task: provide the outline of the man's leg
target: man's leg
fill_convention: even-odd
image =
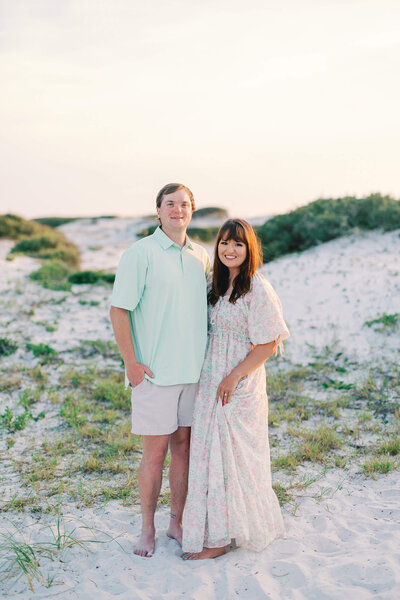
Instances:
[[[143,453],[139,469],[138,481],[142,514],[142,527],[141,536],[137,545],[134,550],[134,553],[140,556],[150,557],[154,552],[154,541],[155,537],[154,516],[161,487],[162,479],[162,470],[168,446],[169,435],[145,435],[143,438]]]
[[[182,545],[182,517],[187,494],[188,486],[189,459],[190,449],[190,437],[191,427],[179,427],[174,433],[170,435],[170,445],[171,459],[169,476],[171,496],[171,516],[170,523],[167,535],[175,539]]]

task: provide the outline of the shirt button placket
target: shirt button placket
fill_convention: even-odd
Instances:
[[[184,274],[184,256],[183,249],[181,249],[180,252],[181,266],[182,274]]]

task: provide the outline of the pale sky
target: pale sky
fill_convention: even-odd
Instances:
[[[247,217],[283,212],[321,197],[368,194],[377,191],[400,197],[400,0],[201,0],[16,0],[0,0],[0,111],[2,123],[0,141],[0,213],[13,212],[28,217],[51,215],[140,215],[154,212],[155,194],[165,183],[179,181],[192,188],[198,207],[216,205],[226,207],[232,215]]]

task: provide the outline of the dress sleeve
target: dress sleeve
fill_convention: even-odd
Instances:
[[[146,260],[139,248],[135,244],[128,249],[122,256],[118,267],[114,284],[112,296],[111,305],[128,310],[133,311],[139,302],[143,294],[146,282],[147,266]]]
[[[211,274],[211,264],[210,259],[207,253],[206,260],[205,268],[205,272],[207,279]]]
[[[207,288],[207,293],[209,293],[212,287],[213,274],[212,271],[209,271],[206,278]]]
[[[250,294],[249,317],[248,316],[249,336],[250,340],[253,345],[265,344],[276,340],[277,351],[279,347],[281,355],[283,352],[283,341],[290,336],[289,331],[283,318],[281,302],[272,286],[264,276],[257,272],[253,278]]]

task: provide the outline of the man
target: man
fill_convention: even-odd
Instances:
[[[195,207],[193,193],[183,184],[168,184],[161,189],[157,196],[156,205],[160,225],[152,235],[133,244],[122,256],[115,280],[110,315],[116,340],[124,362],[127,382],[132,388],[132,433],[143,435],[143,451],[138,478],[142,516],[142,532],[134,553],[146,557],[151,557],[154,551],[155,538],[154,515],[161,486],[164,460],[169,446],[171,455],[169,478],[171,495],[171,514],[167,535],[182,544],[182,516],[187,493],[190,432],[195,394],[206,347],[207,321],[206,276],[211,266],[205,249],[187,239],[186,230]]]

